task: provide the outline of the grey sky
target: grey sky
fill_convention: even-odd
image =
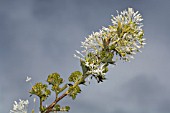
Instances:
[[[64,99],[61,103],[64,105],[70,105],[71,109],[70,113],[151,113],[170,113],[170,81],[170,62],[168,58],[170,58],[169,44],[170,40],[169,35],[169,31],[170,21],[169,23],[170,13],[169,0],[0,0],[0,63],[0,113],[8,113],[12,106],[14,100],[23,99],[29,99],[31,103],[34,98],[30,98],[28,91],[31,88],[29,84],[25,82],[25,79],[28,75],[32,77],[32,83],[41,81],[44,82],[49,73],[56,72],[60,73],[65,80],[70,73],[76,70],[80,70],[79,61],[73,57],[75,50],[80,50],[81,42],[87,36],[94,31],[98,31],[103,26],[108,26],[111,22],[111,15],[116,15],[116,10],[121,11],[130,7],[131,7],[139,11],[143,15],[145,36],[147,44],[142,53],[138,53],[130,63],[125,63],[119,62],[117,66],[113,67],[111,66],[108,74],[107,75],[108,80],[98,85],[94,80],[88,87],[82,87],[83,92],[77,96],[77,100],[73,101],[69,98]],[[32,109],[30,105],[29,107],[30,111]]]

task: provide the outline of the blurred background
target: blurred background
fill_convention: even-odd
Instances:
[[[81,50],[81,41],[94,31],[98,31],[102,26],[106,27],[111,24],[111,15],[117,15],[116,10],[121,11],[130,7],[131,7],[138,11],[143,15],[145,36],[147,45],[141,50],[144,52],[135,55],[135,60],[133,60],[129,63],[118,62],[117,67],[110,66],[110,70],[106,76],[108,79],[102,83],[98,84],[93,79],[90,85],[82,86],[82,93],[78,95],[75,101],[68,97],[59,102],[63,105],[70,105],[71,108],[70,113],[170,113],[170,61],[168,58],[170,58],[170,43],[169,32],[170,22],[169,23],[170,13],[169,0],[1,0],[0,3],[0,113],[9,113],[9,110],[12,109],[14,101],[20,99],[29,99],[29,113],[33,107],[33,98],[36,96],[30,97],[28,92],[31,87],[31,84],[25,82],[27,76],[32,77],[32,84],[39,82],[45,83],[46,78],[50,73],[57,72],[65,79],[75,70],[81,70],[79,64],[79,60],[73,57],[75,50]],[[54,99],[54,95],[47,101],[47,104]],[[38,108],[38,99],[36,106]],[[35,110],[38,113],[38,109]]]

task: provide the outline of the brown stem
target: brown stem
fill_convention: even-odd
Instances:
[[[53,108],[57,103],[58,102],[63,98],[69,94],[69,93],[68,89],[66,92],[59,97],[58,98],[56,97],[55,101],[49,105],[46,109],[45,113],[50,113],[48,112],[52,111]],[[82,82],[87,76],[83,76],[80,80],[74,83],[73,88],[74,88]]]
[[[48,112],[52,111],[52,109],[55,105],[55,104],[61,100],[63,98],[69,94],[66,92],[58,98],[54,99],[56,100],[46,108],[48,110],[44,113],[50,113]]]

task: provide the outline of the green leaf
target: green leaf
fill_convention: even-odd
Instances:
[[[59,93],[60,89],[59,85],[58,84],[54,84],[52,87],[52,91],[54,91],[58,93]]]
[[[64,81],[60,76],[58,73],[53,73],[49,75],[47,79],[47,81],[51,86],[52,84],[52,91],[55,91],[56,94],[59,94],[61,92],[61,88],[58,86],[61,85]],[[62,90],[64,90],[63,88]]]
[[[103,50],[100,54],[102,61],[102,63],[113,64],[115,64],[115,61],[113,61],[113,55],[114,57],[113,53],[104,51]]]
[[[63,83],[63,79],[59,77],[61,76],[57,73],[53,73],[49,75],[47,79],[47,82],[50,84],[54,85],[55,84],[59,85]]]
[[[68,79],[69,79],[69,82],[74,82],[74,83],[81,79],[82,75],[83,74],[79,71],[76,71],[72,73],[71,74]]]
[[[108,67],[104,67],[103,73],[109,72],[107,71],[109,70]]]
[[[85,61],[81,60],[80,59],[81,67],[82,67],[83,75],[85,75],[88,70],[88,69],[85,65]]]
[[[73,100],[75,99],[78,93],[81,93],[81,90],[79,86],[73,87],[74,86],[70,86],[68,92],[69,90],[69,96],[71,96]]]
[[[65,109],[68,113],[70,109],[70,107],[69,106],[65,106]]]
[[[41,97],[39,98],[43,101],[47,99],[47,98],[51,93],[52,92],[48,89],[46,84],[42,84],[41,82],[37,83],[32,87],[32,88],[29,93],[31,94],[38,95],[36,96]]]
[[[58,104],[57,103],[54,107],[54,108],[56,111],[60,111],[60,105]]]

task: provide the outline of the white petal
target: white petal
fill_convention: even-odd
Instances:
[[[26,81],[27,82],[29,82],[31,79],[32,78],[27,76]]]

